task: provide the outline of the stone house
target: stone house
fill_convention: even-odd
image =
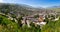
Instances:
[[[39,24],[44,25],[47,23],[43,21],[45,20],[44,19],[43,15],[40,15],[39,18],[34,18],[33,16],[29,16],[23,17],[22,23],[25,23],[23,25],[27,24],[28,27],[30,27],[30,23],[32,22],[37,25],[41,25]]]

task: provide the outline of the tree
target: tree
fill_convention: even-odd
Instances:
[[[34,18],[38,18],[39,17],[38,13],[37,15],[34,15]]]

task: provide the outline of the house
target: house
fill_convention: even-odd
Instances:
[[[46,24],[46,22],[44,22],[44,16],[46,15],[39,15],[39,17],[38,18],[34,18],[34,16],[29,16],[23,17],[23,18],[22,22],[24,26],[26,23],[29,28],[30,26],[30,24],[31,22],[35,24],[36,27],[37,25],[41,26]]]
[[[42,26],[46,24],[46,22],[44,22],[44,17],[40,15],[38,19],[38,22],[34,23],[37,25]]]
[[[25,16],[27,17],[23,17],[22,23],[24,27],[26,24],[29,28],[30,26],[30,22],[29,17]]]
[[[59,20],[59,17],[56,18],[51,21],[55,21]]]

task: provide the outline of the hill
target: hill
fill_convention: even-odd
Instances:
[[[53,10],[57,12],[60,12],[60,6],[53,6],[51,7],[46,8],[52,10]]]
[[[40,7],[40,8],[33,7],[28,5],[22,4],[16,4],[4,3],[0,3],[0,11],[1,13],[10,14],[16,16],[23,16],[32,15],[40,13],[44,13],[42,12],[47,13],[54,13],[54,11],[46,9]]]
[[[35,8],[33,7],[28,5],[22,4],[17,5],[19,4],[12,4],[0,3],[0,12],[8,14],[8,13],[18,15],[18,14],[21,15],[29,15],[37,13],[38,10],[38,12],[44,10],[42,9]]]

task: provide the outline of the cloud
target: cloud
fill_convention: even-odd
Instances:
[[[0,3],[3,3],[5,1],[1,0],[0,1]]]
[[[5,3],[14,3],[18,0],[1,0]]]

